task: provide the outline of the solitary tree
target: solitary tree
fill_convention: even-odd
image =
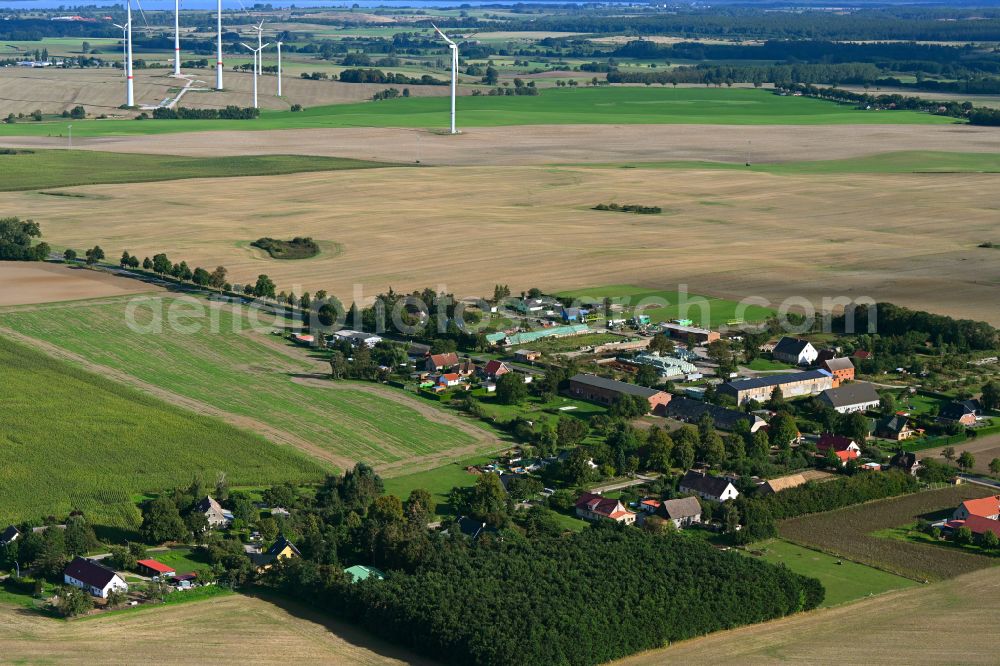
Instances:
[[[971,453],[967,451],[963,451],[959,456],[957,462],[959,466],[963,469],[968,470],[975,466],[975,458]]]
[[[1000,405],[1000,384],[991,380],[982,386],[981,402],[984,408],[988,410],[997,409]]]
[[[497,380],[496,393],[498,402],[507,405],[519,404],[526,399],[528,391],[522,375],[516,372],[511,372],[503,375]]]
[[[942,449],[942,456],[950,462],[954,462],[956,458],[956,453],[954,447],[949,446]]]
[[[989,465],[989,469],[991,473],[996,474],[1000,474],[1000,458],[995,458],[990,461]]]
[[[100,246],[95,246],[85,252],[86,262],[89,265],[93,265],[105,258],[105,253]]]
[[[72,249],[66,249],[63,254],[65,261],[70,262],[76,260],[78,255],[76,251]]]

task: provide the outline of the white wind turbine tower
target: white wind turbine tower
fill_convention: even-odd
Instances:
[[[223,90],[223,65],[222,42],[222,0],[218,0],[217,5],[217,52],[216,75],[216,90]]]
[[[277,96],[280,97],[282,96],[282,83],[281,79],[282,75],[281,66],[281,48],[282,44],[281,40],[276,42],[277,50]]]
[[[130,3],[127,12],[127,20],[125,25],[113,24],[117,27],[123,30],[123,71],[125,75],[126,85],[126,106],[130,107],[134,105],[133,79],[131,68],[131,20]]]
[[[262,75],[262,55],[261,51],[263,47],[262,44],[262,28],[264,21],[262,18],[261,23],[253,27],[257,34],[257,42],[258,48],[254,63],[255,67],[255,75]]]
[[[179,19],[179,8],[180,0],[175,0],[175,13],[174,28],[175,32],[174,47],[174,76],[178,78],[181,74],[180,61]]]
[[[257,84],[258,75],[256,69],[254,69],[253,76],[253,108],[259,108],[258,101],[258,82]],[[263,48],[269,46],[269,43],[261,46],[255,49],[244,43],[240,43],[246,48],[254,53],[255,61],[255,65]]]
[[[455,110],[456,106],[457,71],[458,67],[458,46],[442,32],[442,31],[432,24],[438,35],[448,43],[451,54],[451,126],[450,130],[451,134],[457,134],[456,123],[456,114]]]

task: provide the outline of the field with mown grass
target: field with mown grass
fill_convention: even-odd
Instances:
[[[743,307],[736,301],[674,290],[658,290],[629,285],[608,285],[563,291],[555,294],[559,297],[579,299],[584,303],[602,304],[605,298],[610,298],[612,302],[626,306],[626,314],[630,315],[633,308],[638,308],[656,323],[681,318],[693,319],[695,325],[713,328],[721,326],[734,319],[741,319],[748,322],[765,320],[776,314],[773,309],[749,304]]]
[[[80,509],[96,524],[123,530],[137,529],[140,517],[131,495],[189,483],[196,473],[213,480],[222,471],[233,484],[252,484],[314,481],[322,478],[325,467],[287,446],[276,445],[261,437],[212,418],[190,412],[0,337],[0,523],[65,515],[72,509]]]
[[[374,168],[388,165],[375,162],[327,157],[292,155],[268,155],[233,157],[212,157],[202,158],[76,150],[17,150],[10,153],[0,152],[0,170],[5,176],[0,182],[0,192],[110,183],[145,182],[200,178],[277,175],[303,172]],[[73,196],[57,192],[57,196]]]
[[[912,524],[918,519],[952,508],[967,499],[983,497],[991,494],[987,488],[967,484],[920,492],[895,498],[876,501],[833,511],[792,518],[779,523],[779,534],[787,540],[823,551],[833,555],[876,567],[916,580],[941,580],[997,564],[996,559],[934,545],[878,536],[881,530]]]
[[[803,97],[782,97],[765,90],[734,88],[603,87],[571,89],[544,89],[539,96],[464,96],[457,102],[459,127],[479,127],[546,124],[695,124],[758,125],[897,124],[955,124],[955,119],[910,111],[864,111],[826,101]],[[449,101],[446,97],[409,98],[314,107],[295,113],[288,111],[262,111],[259,120],[97,120],[74,121],[74,137],[224,130],[254,130],[351,127],[443,128],[447,125]],[[65,121],[0,124],[0,136],[44,136],[65,131]]]
[[[360,460],[377,465],[484,443],[475,435],[486,430],[461,429],[450,424],[458,419],[406,393],[370,384],[335,383],[324,379],[330,368],[321,360],[313,359],[270,332],[288,323],[261,315],[264,331],[250,332],[249,314],[235,314],[229,306],[191,297],[170,296],[112,300],[80,306],[55,304],[0,313],[0,325],[56,346],[101,367],[108,367],[148,385],[214,410],[220,416],[294,447],[342,469]],[[178,328],[170,326],[170,313],[183,310],[201,313],[199,317],[180,316]],[[130,311],[139,327],[150,326],[150,333],[126,323]],[[152,324],[156,316],[163,316],[161,329]],[[252,485],[264,479],[247,479],[238,483]]]

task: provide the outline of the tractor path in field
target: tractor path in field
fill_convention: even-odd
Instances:
[[[124,372],[91,361],[84,357],[64,349],[56,345],[36,339],[5,327],[0,327],[0,333],[13,339],[29,345],[57,359],[68,361],[89,371],[125,385],[133,387],[171,404],[202,414],[218,418],[237,427],[255,432],[275,442],[291,446],[315,459],[329,463],[342,470],[350,469],[354,466],[355,460],[329,451],[293,434],[253,418],[234,414],[143,381]]]

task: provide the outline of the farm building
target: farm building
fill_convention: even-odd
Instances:
[[[826,390],[821,393],[819,400],[839,413],[844,414],[856,412],[862,412],[879,407],[881,401],[880,397],[872,384],[864,382],[853,382],[839,387]]]
[[[335,340],[340,341],[347,341],[356,347],[364,345],[372,349],[377,344],[382,341],[381,337],[377,335],[348,329],[344,329],[334,333]]]
[[[160,576],[175,576],[176,570],[154,559],[137,560],[138,573],[151,577]]]
[[[671,399],[671,395],[664,391],[649,388],[588,374],[578,374],[570,378],[570,393],[577,397],[594,402],[607,405],[613,404],[618,398],[624,395],[634,395],[645,399],[649,404],[650,412],[667,405]]]
[[[586,324],[574,324],[572,325],[558,326],[541,329],[533,331],[528,331],[516,333],[506,336],[505,345],[514,345],[525,344],[551,337],[563,337],[577,335],[591,331]]]
[[[665,518],[672,521],[677,528],[682,528],[692,524],[701,522],[701,505],[699,501],[696,497],[685,497],[683,498],[667,500],[663,502],[659,513]]]
[[[855,369],[851,360],[845,357],[827,359],[821,362],[820,367],[827,370],[833,375],[836,386],[845,382],[853,381],[855,378]]]
[[[10,524],[0,535],[0,547],[4,547],[16,541],[20,536],[19,530],[14,526]]]
[[[705,413],[710,415],[716,428],[721,430],[732,431],[740,420],[746,421],[750,427],[750,432],[753,433],[766,425],[765,421],[759,416],[730,409],[698,400],[682,397],[673,397],[667,405],[665,416],[689,423],[697,423]]]
[[[92,560],[77,556],[67,567],[64,571],[64,583],[77,587],[86,591],[92,595],[101,598],[107,598],[109,592],[115,589],[127,591],[129,586],[115,571]]]
[[[657,352],[639,354],[630,359],[619,359],[637,365],[646,365],[655,369],[661,377],[665,378],[682,376],[692,374],[697,372],[697,368],[691,363],[672,356],[661,355]]]
[[[786,336],[781,338],[775,346],[772,352],[772,356],[776,360],[795,365],[809,365],[816,361],[818,356],[818,352],[811,343],[806,340],[788,337]]]
[[[719,502],[737,498],[739,493],[731,480],[725,477],[717,477],[693,470],[688,470],[680,482],[678,490],[682,493],[690,493],[702,498]]]
[[[577,500],[575,507],[577,516],[590,521],[607,520],[612,520],[621,524],[630,525],[636,521],[636,514],[626,509],[624,505],[618,500],[603,497],[597,494],[586,492]]]
[[[382,580],[386,577],[382,571],[376,568],[363,565],[355,565],[344,569],[344,571],[351,583],[358,582],[372,578],[378,580]]]
[[[808,480],[801,474],[793,474],[787,476],[771,479],[766,481],[758,488],[757,493],[761,495],[768,495],[776,493],[805,484]]]
[[[810,370],[810,371],[763,376],[754,378],[734,381],[722,385],[718,388],[719,393],[733,397],[739,405],[751,400],[765,403],[770,397],[775,387],[779,387],[783,397],[787,399],[801,396],[814,395],[831,388],[833,384],[832,374],[825,370]]]
[[[232,513],[226,510],[212,497],[207,496],[195,505],[195,510],[203,513],[206,517],[209,527],[213,528],[229,526],[233,519]]]
[[[721,337],[720,333],[706,329],[692,326],[675,323],[665,323],[660,326],[666,334],[673,338],[681,340],[687,340],[692,337],[697,344],[707,344],[720,339]]]
[[[541,352],[525,349],[521,349],[514,352],[515,361],[522,362],[533,362],[538,360],[541,356]]]

